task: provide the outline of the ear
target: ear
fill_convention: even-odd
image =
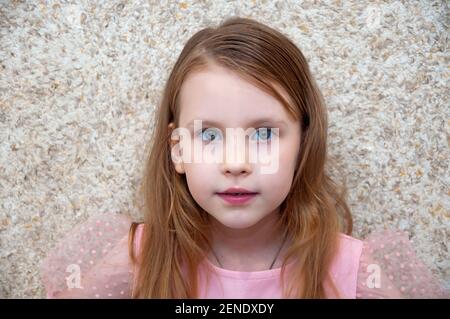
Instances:
[[[175,124],[173,122],[169,123],[168,128],[170,139],[169,139],[171,158],[173,163],[176,171],[180,174],[184,174],[185,172],[184,165],[182,161],[177,163],[173,159],[172,153],[178,157],[178,158],[182,159],[182,154],[180,150],[179,145],[177,146],[180,140],[179,135],[175,132],[172,137],[172,132],[173,132],[175,128]]]

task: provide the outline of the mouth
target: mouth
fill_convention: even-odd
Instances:
[[[218,195],[226,202],[233,205],[240,205],[244,204],[248,202],[254,198],[259,194],[258,192],[254,192],[239,188],[233,188],[229,189],[224,192],[220,192],[216,193]]]
[[[219,195],[224,196],[228,196],[241,197],[253,195],[257,195],[259,193],[216,193]]]

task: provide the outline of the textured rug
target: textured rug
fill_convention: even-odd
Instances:
[[[340,163],[334,176],[346,176],[349,189],[348,200],[354,215],[354,237],[362,238],[374,230],[392,227],[408,231],[420,257],[450,289],[449,240],[450,221],[449,204],[449,101],[448,4],[444,1],[335,1],[76,1],[74,5],[60,1],[0,1],[0,298],[43,298],[44,292],[38,273],[38,266],[48,250],[71,228],[97,212],[127,213],[139,220],[134,197],[140,179],[143,150],[153,123],[153,114],[169,71],[188,38],[199,29],[218,24],[226,18],[235,15],[253,18],[280,30],[297,44],[307,59],[327,102],[329,113],[329,151]]]

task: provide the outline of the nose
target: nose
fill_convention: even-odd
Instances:
[[[239,163],[235,161],[234,162],[228,161],[222,164],[222,173],[225,175],[232,175],[236,176],[243,175],[248,175],[250,174],[252,170],[249,164],[250,163],[245,162]]]
[[[224,159],[221,165],[221,170],[222,174],[226,175],[230,175],[237,176],[242,175],[246,176],[252,173],[252,167],[249,162],[249,155],[245,143],[241,146],[236,144],[242,144],[234,141],[233,145],[230,145],[232,152],[228,153],[225,149],[224,154]],[[227,147],[224,148],[227,149]]]

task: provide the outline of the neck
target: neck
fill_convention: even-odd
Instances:
[[[213,218],[211,219],[212,231],[212,248],[223,266],[228,269],[247,271],[253,271],[269,269],[270,266],[281,246],[283,242],[285,230],[283,226],[278,224],[280,216],[278,210],[268,215],[256,224],[250,227],[242,229],[234,229],[225,226]],[[273,268],[275,268],[282,262],[282,253],[286,247],[284,244],[276,261]],[[221,266],[211,252],[210,258],[216,265]]]

